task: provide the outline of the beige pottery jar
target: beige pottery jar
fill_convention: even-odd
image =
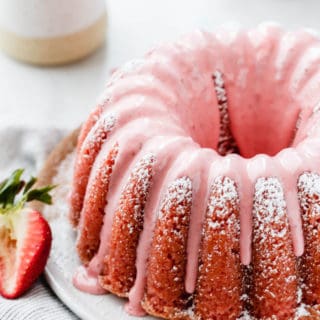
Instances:
[[[0,0],[0,47],[8,54],[17,59],[34,64],[47,65],[54,65],[68,63],[82,58],[90,54],[104,42],[106,29],[106,11],[105,0]]]

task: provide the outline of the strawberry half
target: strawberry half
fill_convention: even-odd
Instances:
[[[24,206],[26,202],[37,200],[51,205],[52,200],[49,193],[55,186],[49,186],[39,189],[32,188],[36,181],[33,177],[26,183],[21,178],[23,170],[19,169],[14,172],[10,177],[0,184],[0,294],[5,297],[12,299],[18,297],[27,290],[43,271],[47,261],[50,250],[52,237],[50,228],[47,222],[39,212]]]

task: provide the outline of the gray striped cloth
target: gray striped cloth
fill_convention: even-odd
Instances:
[[[0,181],[14,170],[18,168],[25,168],[27,175],[31,174],[36,175],[48,154],[65,133],[61,130],[51,129],[38,129],[34,130],[30,129],[12,128],[0,128]],[[44,277],[40,277],[30,290],[21,297],[15,300],[6,300],[0,296],[0,320],[65,320],[78,319],[53,293],[45,281]]]

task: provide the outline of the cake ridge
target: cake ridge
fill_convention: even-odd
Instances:
[[[86,190],[86,186],[89,179],[90,171],[95,159],[107,137],[114,128],[116,122],[116,118],[111,112],[107,117],[103,116],[96,121],[79,148],[78,154],[80,155],[75,164],[75,172],[74,174],[76,178],[72,186],[71,201],[70,220],[75,227],[78,224]]]
[[[320,256],[318,248],[318,241],[320,234],[319,221],[320,223],[320,177],[318,173],[313,173],[307,172],[300,176],[298,183],[300,206],[301,204],[303,226],[305,237],[305,254],[301,259],[299,265],[300,276],[302,284],[302,300],[309,304],[320,304],[319,294],[320,295],[319,287],[320,289],[320,278],[318,273],[320,262]]]
[[[237,317],[243,310],[241,299],[243,289],[242,285],[240,265],[240,247],[239,243],[240,233],[239,206],[239,199],[236,185],[232,179],[221,176],[216,178],[212,181],[206,211],[206,215],[202,232],[201,249],[199,259],[199,272],[194,300],[195,313],[198,314],[201,319],[206,317],[216,319]],[[223,250],[225,246],[229,246],[231,250],[225,251]],[[228,278],[224,276],[227,268]]]
[[[286,212],[286,204],[282,185],[278,179],[274,177],[259,178],[255,184],[255,193],[253,211],[253,263],[253,277],[254,283],[251,295],[251,300],[254,305],[254,315],[260,319],[266,319],[270,318],[275,314],[281,319],[288,319],[293,317],[297,302],[296,291],[297,293],[297,276],[296,265]]]
[[[77,237],[77,248],[79,257],[84,264],[88,264],[89,262],[97,251],[100,244],[100,238],[99,236],[102,225],[104,213],[104,209],[106,204],[106,197],[109,190],[110,182],[114,165],[119,151],[119,145],[115,144],[105,158],[98,165],[98,167],[92,175],[91,173],[89,180],[83,206],[81,212]]]
[[[136,254],[136,247],[139,240],[140,233],[144,227],[144,221],[145,205],[148,198],[153,176],[154,165],[156,160],[155,155],[151,153],[147,153],[136,162],[131,172],[130,176],[122,190],[117,209],[113,216],[112,231],[108,251],[103,260],[104,266],[99,278],[99,282],[103,288],[120,296],[126,297],[135,280],[136,266],[135,268]],[[112,261],[119,261],[116,265]],[[123,269],[122,273],[118,271]]]
[[[186,258],[186,248],[189,220],[191,210],[192,198],[192,182],[190,178],[184,176],[175,180],[169,184],[165,194],[163,196],[159,209],[159,215],[156,224],[148,260],[146,288],[142,304],[146,310],[152,310],[153,314],[159,312],[160,316],[164,312],[178,316],[187,305],[188,301],[188,297],[185,292],[184,282]],[[161,290],[162,287],[166,289],[169,285],[172,289],[171,291]],[[159,305],[162,310],[158,311]]]
[[[157,203],[146,209],[146,216],[151,218],[144,223],[150,227],[144,229],[137,249],[138,254],[137,265],[137,278],[134,285],[129,292],[129,303],[126,310],[137,310],[141,309],[140,302],[143,298],[145,283],[145,276],[147,264],[146,264],[155,224],[158,218],[158,214],[157,214],[161,199],[163,197],[166,190],[163,186],[167,186],[172,181],[184,176],[188,168],[191,168],[193,163],[195,165],[199,158],[196,153],[199,149],[196,145],[190,148],[184,148],[182,152],[178,152],[178,154],[169,168],[168,167],[168,172],[162,183],[159,196]],[[182,162],[187,154],[191,154],[193,157],[184,163]],[[193,183],[193,192],[195,192],[194,186],[195,180]],[[193,176],[189,171],[188,177]],[[177,149],[172,151],[176,153]],[[186,292],[188,290],[186,284]],[[194,206],[194,201],[191,205]]]

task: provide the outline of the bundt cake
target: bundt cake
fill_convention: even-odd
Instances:
[[[134,61],[115,71],[107,85],[102,99],[81,128],[76,149],[73,182],[70,198],[70,221],[78,231],[76,247],[83,265],[75,274],[73,281],[77,288],[94,293],[110,292],[129,299],[125,310],[134,315],[149,314],[168,319],[317,319],[315,311],[320,301],[320,39],[308,30],[290,32],[268,23],[251,30],[221,28],[214,33],[196,32],[176,42],[155,47],[143,59]],[[298,312],[303,304],[309,312]]]

